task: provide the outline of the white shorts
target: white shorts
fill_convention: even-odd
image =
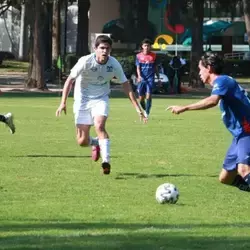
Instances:
[[[92,125],[94,124],[94,118],[97,116],[104,116],[108,117],[109,111],[109,98],[108,96],[100,99],[94,100],[90,100],[85,103],[81,103],[77,102],[74,103],[73,110],[75,118],[75,124]]]

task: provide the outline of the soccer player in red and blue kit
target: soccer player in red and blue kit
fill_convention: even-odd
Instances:
[[[219,103],[222,114],[222,119],[226,127],[232,135],[233,139],[225,157],[219,179],[221,183],[235,186],[244,191],[250,191],[250,100],[247,93],[232,77],[222,74],[223,64],[223,59],[216,53],[209,52],[202,57],[199,63],[199,75],[204,83],[209,83],[213,88],[210,96],[200,101],[190,105],[184,106],[171,106],[166,108],[176,115],[186,111],[207,109],[215,106]]]
[[[156,60],[156,54],[152,52],[151,53],[151,48],[152,42],[148,39],[144,39],[141,44],[141,47],[142,51],[136,55],[137,79],[138,83],[139,83],[137,88],[140,104],[144,111],[144,115],[147,117],[149,116],[152,104],[152,91],[154,83],[155,74],[156,74],[158,79],[159,79],[159,74],[157,69]],[[145,97],[146,99],[146,104],[145,101]]]

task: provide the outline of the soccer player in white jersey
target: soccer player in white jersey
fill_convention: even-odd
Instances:
[[[56,116],[60,116],[63,110],[66,115],[66,103],[68,95],[74,82],[75,82],[74,93],[74,107],[73,107],[75,118],[77,141],[80,146],[92,146],[92,160],[97,161],[101,154],[103,174],[110,174],[110,143],[109,136],[105,128],[106,121],[109,113],[109,104],[110,80],[115,77],[122,84],[124,91],[128,96],[139,115],[142,120],[146,123],[147,119],[144,115],[134,95],[129,82],[126,77],[120,64],[114,57],[110,56],[112,45],[112,40],[107,36],[101,35],[97,37],[95,44],[95,53],[81,57],[73,68],[64,85],[62,96],[61,103],[56,112]],[[94,125],[97,138],[90,137],[89,132],[92,125]]]

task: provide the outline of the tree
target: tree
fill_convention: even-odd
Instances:
[[[78,15],[77,34],[76,54],[78,56],[83,56],[89,53],[88,43],[89,23],[89,19],[88,14],[90,6],[90,0],[78,0]]]
[[[54,67],[56,67],[56,63],[60,54],[60,23],[61,25],[60,18],[60,5],[61,1],[59,0],[53,0],[53,9],[52,28],[52,63]]]
[[[245,21],[247,34],[248,36],[248,42],[250,46],[250,1],[248,0],[242,0],[243,4],[243,9]]]
[[[204,84],[202,83],[198,73],[198,64],[201,57],[203,53],[203,28],[204,8],[204,0],[193,0],[193,9],[192,30],[192,45],[190,59],[190,68],[189,81],[189,85],[193,87],[204,87]]]
[[[236,10],[237,10],[236,6],[240,3],[241,3],[241,0],[209,0],[214,3],[216,7],[217,13],[225,12],[230,14],[231,21],[233,21],[236,16]]]
[[[24,56],[24,52],[25,36],[25,20],[26,10],[25,6],[26,7],[24,3],[22,3],[21,8],[21,14],[20,31],[19,48],[19,60],[23,60]]]
[[[32,6],[33,14],[34,19],[34,23],[33,28],[31,25],[31,37],[30,41],[32,42],[30,53],[30,67],[29,69],[27,82],[26,86],[32,88],[37,88],[43,90],[46,88],[44,76],[44,64],[43,45],[43,41],[44,41],[42,29],[43,28],[43,24],[41,16],[43,11],[44,6],[43,6],[41,1],[39,0],[29,0],[29,5]]]
[[[19,46],[19,52],[18,54],[19,60],[27,60],[28,58],[28,45],[27,47],[28,41],[28,33],[27,10],[28,9],[27,2],[22,2],[21,5],[21,12],[20,29]]]

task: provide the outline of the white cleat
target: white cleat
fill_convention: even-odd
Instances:
[[[5,123],[9,128],[11,133],[14,134],[15,132],[14,118],[12,114],[10,113],[6,113],[8,114],[4,115],[6,119]]]

